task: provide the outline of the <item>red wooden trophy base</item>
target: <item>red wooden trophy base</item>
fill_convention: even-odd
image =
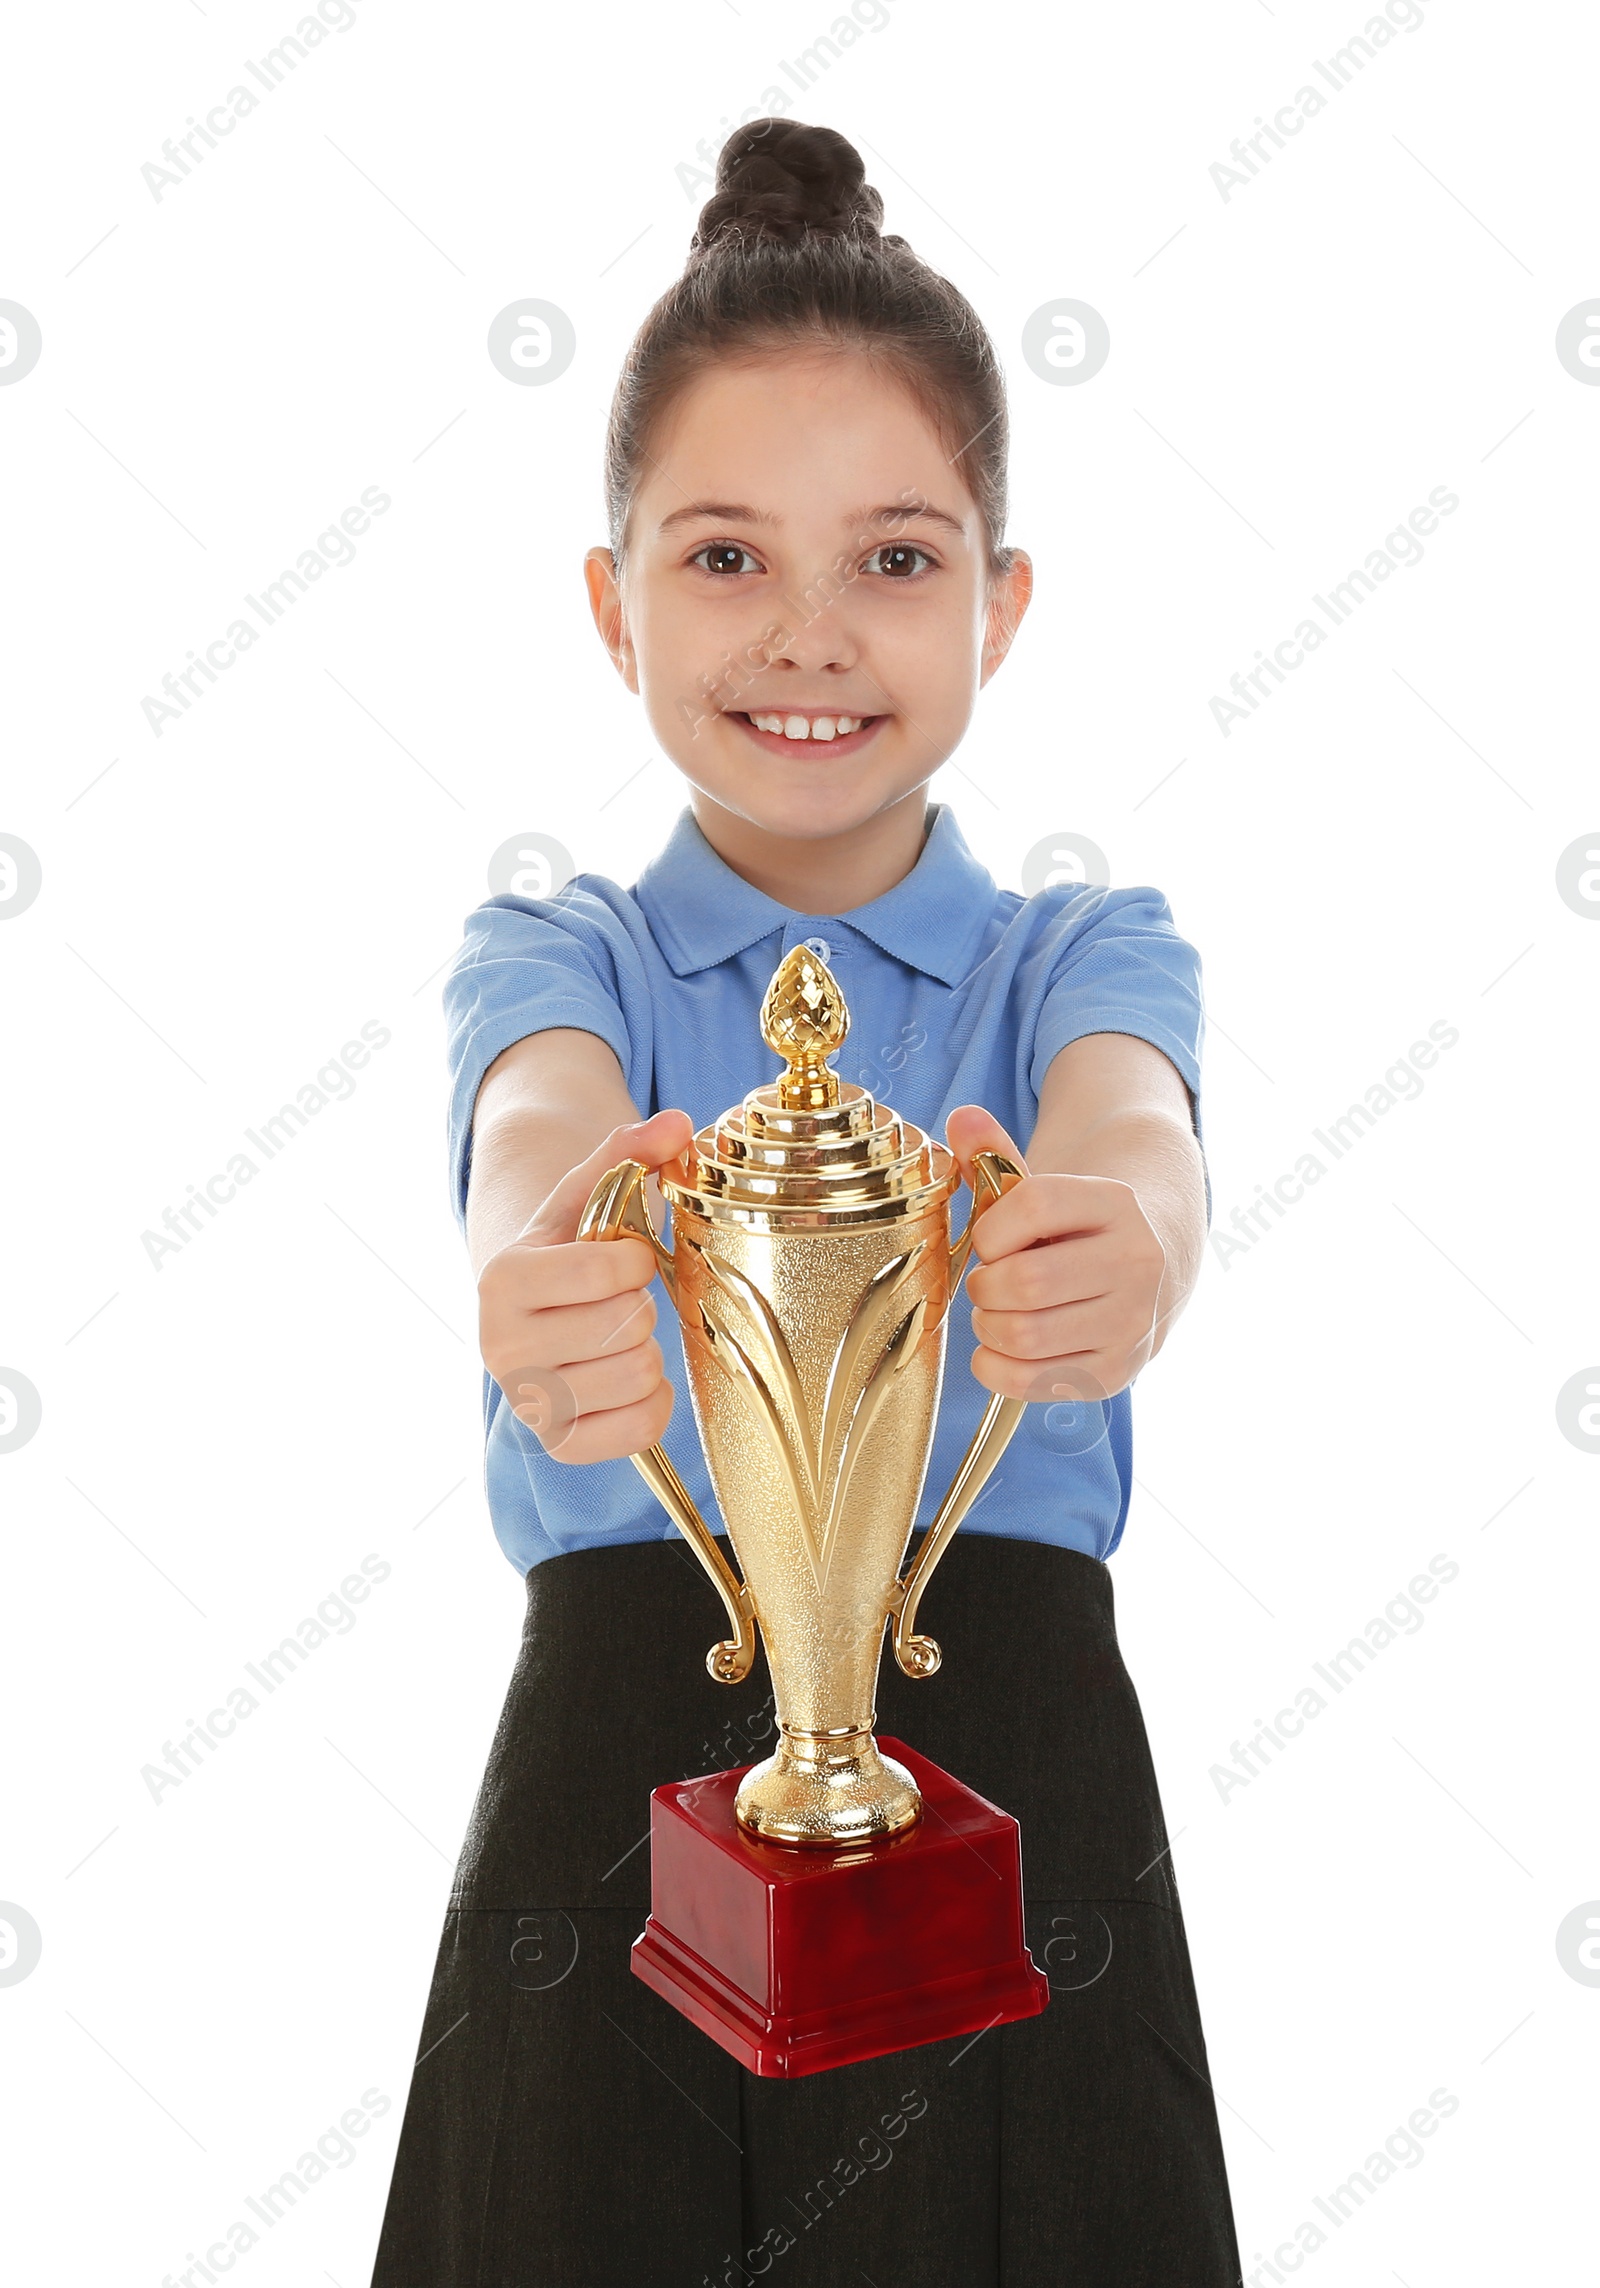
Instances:
[[[898,1740],[882,1738],[879,1747],[907,1767],[924,1797],[924,1813],[912,1831],[889,1840],[835,1851],[769,1844],[747,1836],[734,1820],[734,1798],[745,1768],[656,1788],[651,1799],[652,1913],[631,1951],[632,1971],[752,2072],[768,2077],[797,2077],[1034,2015],[1046,2007],[1049,1981],[1033,1964],[1023,1937],[1019,1823]]]

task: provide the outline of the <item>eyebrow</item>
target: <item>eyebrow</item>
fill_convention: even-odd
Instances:
[[[681,524],[704,520],[768,527],[782,525],[782,518],[744,503],[691,503],[667,515],[656,528],[661,534]],[[897,520],[926,522],[941,526],[964,538],[966,528],[958,518],[926,502],[914,508],[901,501],[874,509],[862,508],[849,512],[842,521],[847,527],[879,524]]]

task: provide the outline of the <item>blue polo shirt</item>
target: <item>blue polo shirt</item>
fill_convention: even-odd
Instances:
[[[1158,890],[1061,884],[1028,896],[1000,888],[969,849],[947,804],[929,804],[930,830],[914,869],[881,897],[844,912],[797,913],[749,884],[712,849],[688,807],[630,890],[598,874],[579,873],[552,899],[497,895],[472,912],[444,987],[451,1093],[447,1119],[453,1208],[464,1229],[475,1096],[488,1065],[516,1040],[553,1026],[586,1029],[612,1045],[640,1116],[679,1107],[700,1130],[781,1069],[758,1030],[761,1000],[783,954],[809,941],[839,978],[851,1021],[834,1069],[942,1142],[948,1113],[960,1103],[983,1104],[1027,1153],[1046,1069],[1065,1044],[1096,1031],[1134,1034],[1161,1049],[1185,1079],[1200,1136],[1201,967]],[[1104,1559],[1119,1543],[1131,1489],[1130,1393],[1103,1402],[1031,1404],[963,1530],[1064,1545]],[[549,1457],[485,1372],[486,1494],[497,1539],[520,1574],[550,1556],[597,1545],[673,1537],[677,1531],[627,1458],[576,1466]],[[930,1521],[991,1396],[969,1371],[975,1344],[964,1280],[951,1302],[941,1407],[916,1525]],[[725,1531],[692,1416],[678,1316],[658,1278],[656,1336],[677,1395],[663,1445],[708,1525]],[[958,1233],[971,1200],[964,1185],[951,1203]]]

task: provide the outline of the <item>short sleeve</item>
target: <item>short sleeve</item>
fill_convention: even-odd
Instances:
[[[470,1169],[473,1110],[484,1073],[499,1055],[518,1040],[543,1030],[567,1027],[590,1031],[613,1047],[626,1075],[630,1066],[630,1042],[610,909],[599,899],[569,884],[557,900],[532,900],[509,895],[491,899],[467,917],[463,943],[446,976],[443,992],[450,1085],[447,1119],[452,1207],[464,1227]]]
[[[1201,961],[1197,951],[1176,929],[1166,899],[1154,888],[1107,889],[1081,886],[1066,893],[1058,913],[1048,984],[1036,1023],[1030,1079],[1036,1101],[1052,1059],[1071,1041],[1097,1032],[1121,1032],[1146,1040],[1167,1054],[1189,1089],[1194,1131],[1204,1153],[1200,1090],[1204,1026]],[[1208,1167],[1205,1180],[1208,1221],[1212,1202]]]

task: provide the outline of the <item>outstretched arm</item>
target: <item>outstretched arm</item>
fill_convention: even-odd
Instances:
[[[641,1122],[629,1096],[618,1057],[607,1043],[579,1028],[551,1028],[518,1041],[488,1067],[475,1102],[466,1225],[479,1296],[480,1349],[513,1412],[556,1459],[573,1464],[641,1452],[662,1436],[671,1414],[674,1393],[653,1333],[655,1257],[643,1239],[631,1234],[599,1246],[576,1239],[580,1215],[596,1181],[623,1159],[637,1158],[652,1172],[647,1183],[657,1227],[663,1213],[655,1170],[689,1143],[693,1126],[686,1112],[668,1108]]]
[[[1205,1235],[1204,1175],[1185,1082],[1164,1053],[1135,1036],[1101,1032],[1072,1041],[1053,1058],[1041,1092],[1039,1117],[1025,1156],[981,1107],[957,1107],[947,1124],[948,1142],[968,1175],[973,1151],[991,1146],[1025,1159],[1029,1177],[988,1209],[978,1223],[967,1285],[978,1343],[972,1372],[987,1388],[1014,1397],[1108,1398],[1125,1387],[1157,1351],[1196,1282]]]

